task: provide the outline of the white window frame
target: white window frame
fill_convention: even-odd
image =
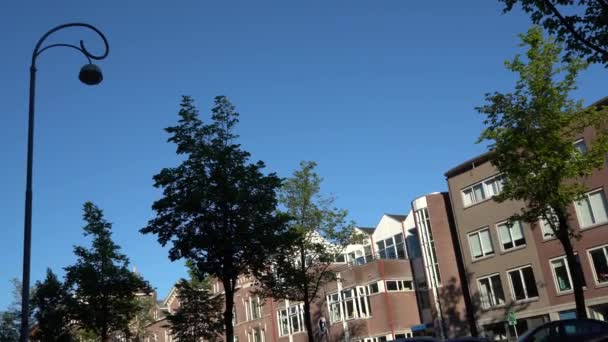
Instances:
[[[340,322],[343,320],[342,309],[341,293],[339,292],[334,292],[336,293],[332,293],[327,296],[327,302],[330,321],[331,324],[338,322]],[[332,308],[332,304],[338,311],[336,316],[335,313],[334,315]],[[333,317],[337,316],[337,318]]]
[[[413,280],[409,279],[393,280],[395,279],[391,280],[386,280],[386,288],[387,292],[405,292],[414,291],[414,285]],[[392,282],[396,283],[397,289],[398,290],[389,290],[388,282],[392,283]],[[405,282],[409,282],[411,286],[410,287],[406,287]]]
[[[585,141],[584,138],[582,138],[575,140],[573,143],[574,148],[579,152],[583,154],[587,153],[587,146]],[[584,148],[579,148],[579,146],[581,146]]]
[[[487,279],[490,286],[490,294],[491,298],[487,298],[487,303],[490,305],[485,305],[483,299],[480,304],[483,309],[489,309],[498,308],[504,306],[507,298],[503,298],[502,304],[494,291],[498,290],[493,288],[492,278],[498,277],[498,281],[501,287],[503,297],[505,297],[504,290],[502,284],[502,280],[499,273],[492,274],[477,278],[477,284],[479,293],[481,298],[483,297],[482,292],[482,288],[481,281]]]
[[[549,260],[549,264],[551,271],[555,287],[556,293],[560,294],[569,293],[573,292],[573,287],[574,287],[571,274],[567,260],[566,255],[554,258]],[[570,285],[570,289],[566,290],[560,290],[559,287],[556,271],[556,267],[553,263],[557,261],[562,261],[566,270],[568,281]]]
[[[366,285],[367,289],[367,293],[370,295],[371,295],[382,292],[381,282],[375,281],[377,282],[373,282]],[[376,285],[378,291],[374,292],[372,292],[371,287],[372,285]]]
[[[536,300],[540,297],[540,292],[536,283],[536,277],[534,274],[534,269],[531,264],[530,264],[507,270],[507,276],[513,301],[518,303]],[[531,268],[535,283],[536,288],[537,296],[531,298],[528,294],[528,290],[525,283],[523,271],[521,271],[526,268]],[[524,290],[524,293],[526,298],[522,299],[516,299],[515,291],[510,273],[519,271],[520,278],[522,282],[522,286]]]
[[[595,222],[589,225],[583,226],[583,223],[581,219],[581,215],[578,203],[582,201],[575,201],[574,204],[578,222],[581,230],[589,228],[608,223],[608,219],[604,221],[599,222],[594,218],[595,216],[594,211],[589,202],[589,206],[591,210],[592,217]],[[589,201],[589,195],[600,192],[602,193],[602,201],[607,218],[608,216],[608,199],[606,198],[606,194],[602,186],[601,188],[597,188],[588,192],[584,194],[585,199],[583,200]]]
[[[485,201],[488,200],[502,192],[503,178],[503,173],[499,173],[480,181],[461,189],[461,196],[463,203],[463,207],[466,208]],[[483,194],[483,198],[477,199],[475,195],[475,188],[481,185]],[[493,182],[498,184],[498,192],[495,192],[492,186]],[[467,200],[468,197],[471,200]]]
[[[498,242],[500,246],[502,252],[506,252],[524,248],[528,245],[527,244],[525,233],[525,230],[521,221],[514,221],[512,225],[509,226],[509,220],[504,220],[506,221],[498,222],[495,226],[498,238]],[[501,234],[500,229],[504,226],[508,229],[508,233],[510,240],[514,247],[512,247],[505,249],[504,244],[501,238]],[[516,224],[518,225],[521,230],[521,235],[524,241],[523,245],[515,246],[515,241],[513,237],[512,231]]]
[[[382,258],[380,255],[382,250],[384,252],[384,259],[403,260],[407,260],[408,258],[407,249],[405,245],[405,239],[402,232],[383,239],[376,242],[377,251],[378,257]],[[399,255],[397,245],[401,244],[404,255],[404,258],[400,258]],[[388,252],[389,248],[394,254],[394,258],[388,256]],[[397,243],[395,236],[398,236],[401,235],[401,242]],[[379,242],[382,242],[384,248],[380,248]],[[390,245],[386,244],[390,241]]]
[[[605,258],[608,264],[608,244],[604,245],[598,246],[588,249],[587,253],[589,260],[590,266],[591,266],[594,278],[594,281],[597,286],[608,286],[608,276],[606,281],[600,282],[597,274],[595,265],[593,259],[591,255],[591,252],[598,250],[602,250]]]
[[[487,226],[472,232],[468,234],[468,239],[469,247],[472,259],[476,260],[496,255],[494,250],[492,241],[491,232],[489,226]],[[471,243],[471,238],[476,238],[478,241],[481,249],[482,255],[477,258],[473,253],[473,249]],[[481,232],[487,231],[489,237],[490,247],[490,252],[485,252],[481,237]]]
[[[290,324],[288,307],[284,307],[286,308],[279,309],[277,312],[277,318],[279,329],[279,335],[280,337],[289,335],[291,330],[290,329]],[[282,323],[286,323],[285,325]]]

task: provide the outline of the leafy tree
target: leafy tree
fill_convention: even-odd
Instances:
[[[19,322],[20,316],[18,312],[12,311],[5,311],[0,313],[0,342],[15,342],[19,340]]]
[[[221,296],[213,296],[210,290],[210,286],[208,282],[195,279],[189,281],[185,279],[181,279],[176,285],[180,305],[175,314],[168,314],[167,319],[170,324],[169,326],[174,337],[183,342],[197,342],[202,340],[209,341],[217,341],[219,336],[223,331],[224,326],[222,310],[223,300]]]
[[[147,284],[137,275],[128,269],[129,261],[126,255],[120,253],[120,247],[113,242],[111,229],[112,225],[104,219],[102,211],[91,202],[86,202],[84,206],[84,213],[83,217],[86,222],[84,229],[84,236],[92,236],[92,244],[90,248],[80,246],[74,247],[74,252],[77,257],[76,263],[66,268],[66,285],[70,297],[69,306],[70,316],[78,322],[79,327],[83,330],[92,332],[101,338],[102,342],[108,341],[111,334],[123,332],[127,330],[138,309],[134,300],[135,294],[147,288]]]
[[[582,102],[569,99],[569,93],[576,88],[575,82],[579,73],[586,65],[578,59],[572,59],[562,65],[558,64],[561,48],[551,38],[544,40],[540,27],[534,27],[521,37],[523,46],[527,46],[527,61],[518,56],[506,64],[508,69],[520,75],[513,93],[496,93],[486,95],[486,105],[478,108],[479,112],[486,115],[486,127],[480,137],[480,141],[486,140],[490,142],[490,160],[506,177],[502,193],[494,198],[499,202],[514,200],[524,201],[527,206],[511,218],[511,223],[515,220],[536,224],[540,218],[547,220],[563,247],[572,276],[578,318],[586,317],[582,284],[583,274],[574,254],[571,239],[579,237],[579,233],[573,230],[570,224],[571,215],[568,209],[573,202],[581,199],[586,190],[583,180],[604,165],[608,146],[608,133],[606,129],[607,111],[593,107],[583,108]],[[585,153],[579,152],[572,143],[588,127],[596,128],[595,137]]]
[[[43,282],[37,281],[35,287],[35,291],[31,303],[34,310],[34,316],[37,326],[33,337],[38,340],[51,342],[70,341],[72,340],[70,328],[71,328],[70,320],[67,308],[67,300],[68,296],[64,286],[54,273],[49,269],[47,269],[47,275]]]
[[[312,327],[311,304],[318,298],[319,292],[325,284],[334,280],[337,276],[331,267],[336,257],[349,243],[353,242],[353,224],[346,221],[347,211],[333,208],[334,199],[320,195],[322,178],[315,172],[316,162],[300,162],[300,169],[294,172],[293,177],[287,180],[283,186],[280,197],[281,203],[286,209],[286,213],[293,219],[289,231],[276,243],[281,247],[271,260],[272,270],[259,272],[256,276],[262,286],[261,294],[266,297],[286,299],[304,303],[304,321],[310,342],[315,341]]]
[[[233,132],[240,116],[225,96],[215,97],[215,105],[212,111],[212,123],[203,124],[191,97],[183,96],[179,113],[180,119],[178,125],[165,129],[171,136],[169,140],[177,145],[177,154],[186,156],[180,166],[164,169],[154,177],[155,186],[163,189],[163,197],[153,204],[156,215],[141,232],[156,234],[159,243],[164,246],[171,241],[169,257],[173,261],[182,258],[190,261],[199,275],[216,277],[222,282],[225,292],[224,320],[226,340],[232,342],[234,334],[232,323],[235,287],[239,276],[251,272],[253,267],[260,264],[256,260],[264,259],[274,247],[274,238],[285,230],[287,219],[276,211],[277,202],[276,193],[282,182],[274,173],[266,175],[262,173],[265,166],[263,162],[249,163],[250,154],[234,141],[239,137]]]
[[[524,11],[530,14],[534,24],[540,24],[551,34],[556,35],[558,41],[566,43],[567,57],[576,56],[585,57],[588,62],[601,63],[608,67],[608,0],[498,0],[505,4],[504,12],[510,12],[518,2]]]
[[[149,325],[153,323],[152,311],[154,307],[154,299],[150,296],[146,294],[140,294],[133,299],[136,308],[136,312],[133,318],[129,324],[128,329],[125,333],[128,341],[137,342],[142,342],[151,335],[148,329]]]

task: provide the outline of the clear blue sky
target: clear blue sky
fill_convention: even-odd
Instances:
[[[162,298],[176,279],[185,273],[181,262],[171,263],[153,236],[141,236],[138,231],[152,215],[150,206],[160,193],[152,187],[152,176],[162,168],[176,164],[173,145],[167,143],[163,128],[174,123],[181,94],[192,95],[205,115],[215,95],[228,95],[241,113],[240,135],[243,147],[282,176],[288,176],[302,160],[315,160],[324,179],[324,191],[336,195],[338,206],[349,209],[351,218],[364,227],[376,225],[382,213],[407,213],[412,198],[429,192],[446,190],[444,171],[485,149],[474,143],[482,127],[482,118],[473,108],[483,103],[484,92],[512,89],[514,77],[503,69],[503,61],[518,52],[516,34],[529,28],[529,19],[520,13],[502,15],[497,0],[450,1],[302,1],[270,1],[124,1],[85,3],[78,1],[0,2],[0,41],[2,45],[0,116],[1,193],[0,205],[0,310],[11,300],[9,279],[21,275],[28,68],[33,45],[46,30],[63,22],[84,21],[96,25],[106,33],[111,45],[111,55],[101,64],[106,76],[101,86],[92,88],[81,85],[75,78],[84,58],[69,49],[51,49],[39,59],[36,132],[32,272],[33,280],[42,278],[47,266],[63,275],[62,268],[74,261],[72,246],[87,241],[82,236],[81,205],[89,199],[103,208],[108,219],[114,223],[114,238],[141,273],[157,287]],[[577,96],[589,103],[608,94],[608,70],[595,66],[582,75]],[[102,48],[93,34],[71,29],[55,36],[55,42],[76,42],[83,36],[92,51]]]

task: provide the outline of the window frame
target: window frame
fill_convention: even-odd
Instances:
[[[587,250],[587,253],[594,278],[594,282],[597,287],[603,287],[608,286],[608,277],[606,278],[607,280],[599,283],[599,279],[591,252],[598,250],[602,250],[605,259],[607,264],[608,264],[608,244],[604,244],[604,245],[594,247]]]
[[[469,249],[471,254],[472,260],[480,260],[486,258],[492,257],[492,256],[496,255],[492,241],[490,226],[486,226],[481,228],[467,234],[467,240],[469,244]],[[483,246],[481,238],[481,233],[487,230],[488,234],[490,243],[491,253],[486,254],[483,249]],[[470,239],[475,235],[479,242],[482,254],[481,256],[477,257],[473,254],[473,250]]]
[[[409,279],[391,279],[389,280],[385,280],[386,284],[386,292],[407,292],[414,291],[414,284],[413,280]],[[397,289],[398,290],[390,290],[388,284],[390,282],[395,282]],[[406,281],[407,282],[411,283],[409,288],[405,286]]]
[[[578,203],[582,201],[575,201],[573,202],[576,214],[577,220],[580,230],[583,230],[606,224],[608,224],[608,219],[604,221],[600,222],[594,222],[591,224],[583,227],[583,223],[581,219],[581,215]],[[602,202],[604,205],[604,210],[607,218],[608,216],[608,198],[606,198],[606,194],[603,187],[599,187],[585,193],[584,196],[586,198],[582,199],[591,202],[587,199],[589,199],[589,195],[600,192],[602,193]],[[592,207],[590,205],[591,210],[591,214],[594,218],[594,212]]]
[[[492,296],[491,300],[497,303],[496,305],[485,306],[483,301],[479,302],[483,310],[489,310],[498,308],[506,306],[506,297],[505,295],[501,277],[499,272],[491,274],[487,275],[477,278],[477,284],[480,297],[482,297],[482,290],[481,281],[487,279],[490,285],[491,294]],[[493,284],[491,278],[498,277],[499,284],[500,284],[503,297],[503,302],[498,304],[498,302],[494,287],[491,285]]]
[[[531,263],[527,265],[521,266],[514,268],[510,269],[506,271],[512,297],[513,301],[516,303],[521,303],[525,302],[538,300],[540,297],[540,293],[538,290],[538,286],[536,283],[536,277],[534,274],[534,269]],[[537,295],[534,297],[528,297],[528,290],[524,279],[524,275],[522,270],[526,268],[532,269],[532,274],[534,277],[534,282],[536,289]],[[518,272],[521,280],[526,298],[522,299],[517,299],[516,297],[515,290],[513,284],[512,277],[509,275],[513,272]]]
[[[486,201],[501,193],[502,191],[502,185],[504,181],[504,173],[498,173],[484,179],[478,182],[476,182],[465,187],[460,190],[463,207],[464,209]],[[483,199],[477,200],[475,194],[475,188],[480,185],[483,192]],[[500,188],[497,193],[494,193],[494,190],[490,184],[500,179],[502,179],[501,183]],[[471,193],[471,202],[467,204],[467,192]],[[490,189],[492,191],[487,191]]]
[[[495,224],[495,227],[498,238],[498,241],[500,246],[501,252],[505,253],[520,249],[527,248],[527,243],[525,235],[525,230],[523,226],[523,223],[519,220],[513,222],[513,225],[509,226],[509,220],[505,220]],[[504,244],[501,239],[500,226],[505,226],[508,230],[510,241],[514,246],[505,250]],[[516,222],[521,230],[521,235],[524,241],[522,245],[515,245],[515,241],[512,235],[512,230],[515,225]]]
[[[571,273],[567,259],[565,255],[557,257],[548,260],[552,275],[555,288],[557,294],[565,294],[572,293],[574,287]],[[564,264],[565,269],[566,267],[566,272],[568,279],[569,284],[571,289],[565,290],[560,290],[559,288],[557,276],[556,271],[556,267],[553,263],[561,260]]]

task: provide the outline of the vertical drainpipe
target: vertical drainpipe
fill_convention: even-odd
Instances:
[[[384,264],[384,260],[380,259],[378,261],[379,268],[384,289],[384,296],[386,304],[388,321],[392,336],[393,340],[394,339],[395,333],[393,321],[392,308],[388,294],[387,290],[386,279]],[[370,237],[372,243],[372,247],[374,244],[373,237]]]

